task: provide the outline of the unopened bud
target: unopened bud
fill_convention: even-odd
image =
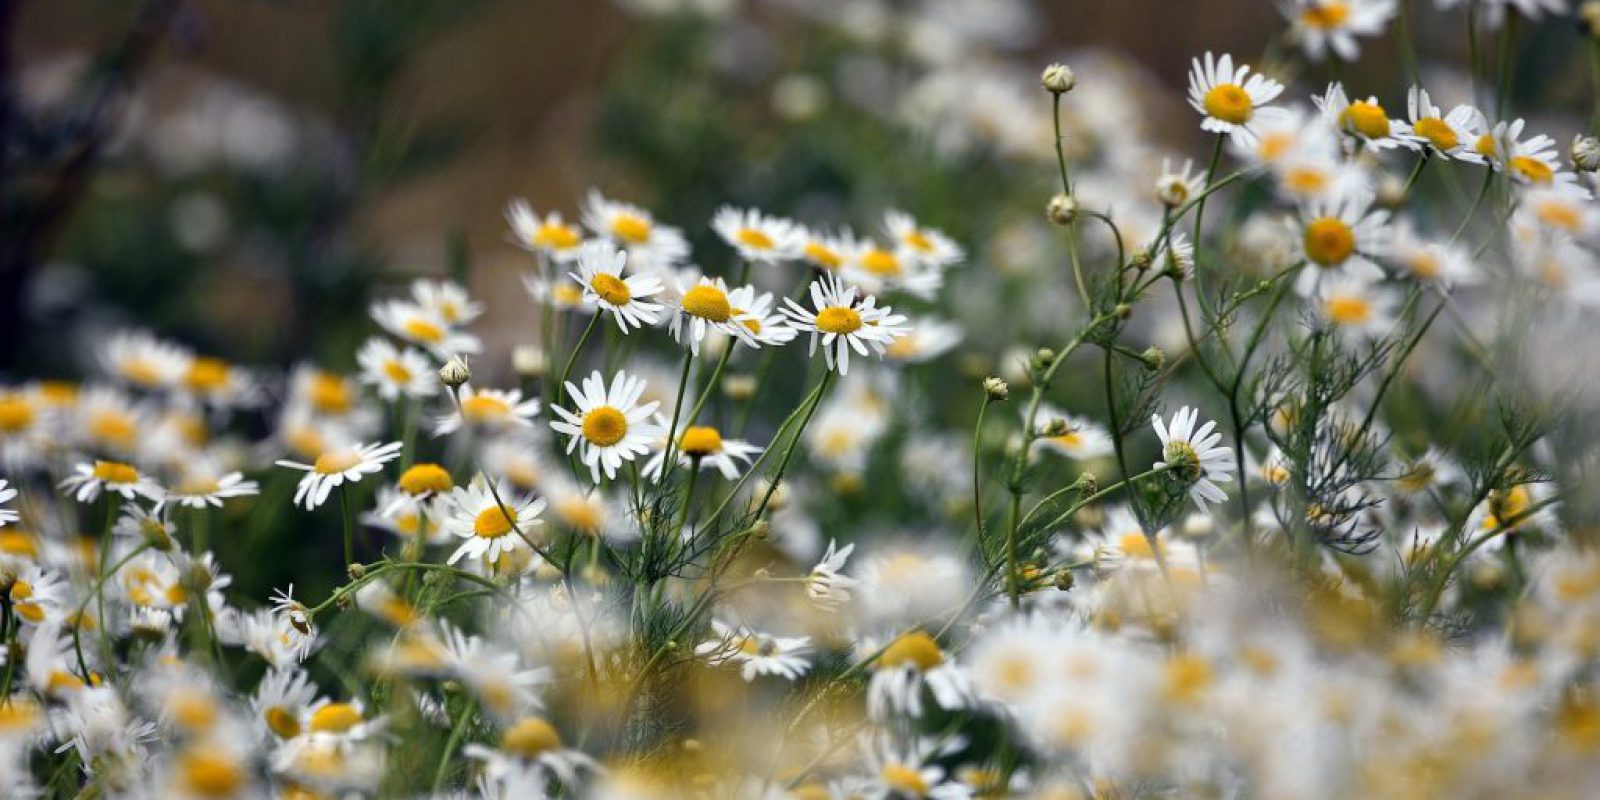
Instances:
[[[1140,358],[1147,368],[1153,370],[1157,370],[1161,369],[1165,361],[1164,351],[1160,348],[1155,346],[1151,346],[1141,353]]]
[[[1118,318],[1125,320],[1131,317],[1132,309],[1132,305],[1125,303],[1121,303],[1114,307],[1114,312]]]
[[[1061,418],[1050,418],[1040,429],[1040,433],[1047,437],[1056,437],[1061,436],[1067,433],[1069,429],[1067,421]]]
[[[1376,201],[1381,207],[1393,210],[1404,205],[1407,195],[1406,183],[1397,176],[1386,174],[1378,181],[1376,196]]]
[[[1041,72],[1041,84],[1047,91],[1059,95],[1069,92],[1076,86],[1076,75],[1068,66],[1058,63],[1052,63]]]
[[[1062,226],[1071,225],[1075,220],[1079,212],[1079,207],[1077,202],[1072,196],[1062,193],[1054,196],[1047,205],[1047,217],[1053,223]]]
[[[1583,172],[1594,172],[1600,169],[1600,138],[1590,135],[1579,135],[1574,138],[1570,150],[1571,160],[1576,170]]]
[[[1008,399],[1009,395],[1009,387],[1007,382],[998,377],[992,376],[983,379],[982,386],[984,391],[990,400],[1001,401]]]
[[[350,563],[347,568],[347,575],[353,580],[358,580],[365,576],[366,572],[365,566],[359,563]]]
[[[547,362],[543,351],[539,348],[529,345],[520,345],[514,348],[512,355],[513,368],[519,376],[530,378],[536,378],[544,375],[548,368]]]
[[[169,552],[173,546],[173,541],[167,526],[157,520],[152,519],[140,525],[140,531],[145,541],[151,548],[161,552]]]
[[[468,382],[471,378],[471,372],[465,360],[459,355],[452,355],[440,369],[438,373],[441,383],[450,388],[456,388]]]
[[[204,594],[212,585],[214,578],[208,566],[200,560],[191,561],[185,583],[187,588],[198,594]]]
[[[1136,254],[1132,262],[1134,267],[1140,272],[1146,271],[1152,266],[1154,259],[1153,254],[1147,249]]]
[[[1076,483],[1084,495],[1092,495],[1098,492],[1098,483],[1097,478],[1093,472],[1085,471],[1078,476]]]
[[[722,390],[725,396],[734,401],[745,401],[754,396],[757,384],[756,379],[749,375],[730,375],[722,381]]]
[[[764,518],[753,523],[747,531],[748,534],[754,538],[764,540],[770,535],[770,523]]]
[[[1075,578],[1070,570],[1063,569],[1056,572],[1054,580],[1055,588],[1060,591],[1069,591],[1075,586]]]

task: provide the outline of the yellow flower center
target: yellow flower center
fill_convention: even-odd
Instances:
[[[903,635],[890,644],[881,654],[875,664],[880,668],[893,668],[910,664],[923,672],[939,666],[944,662],[943,654],[933,637],[923,631],[914,631]]]
[[[820,310],[816,317],[816,326],[818,330],[829,333],[844,335],[852,333],[860,329],[863,323],[859,313],[852,308],[841,306],[833,306]]]
[[[443,327],[431,321],[419,317],[415,317],[406,321],[403,326],[404,333],[417,341],[428,343],[436,343],[442,340],[445,332]]]
[[[301,732],[301,723],[297,716],[285,708],[278,706],[273,706],[263,711],[263,719],[271,731],[281,739],[287,740],[297,737]]]
[[[918,771],[905,765],[892,763],[884,766],[880,773],[880,777],[886,786],[899,795],[908,795],[918,798],[925,797],[930,789],[927,781],[923,779]]]
[[[700,426],[692,426],[685,429],[680,438],[679,446],[683,453],[690,456],[704,456],[713,454],[721,451],[723,444],[721,436],[715,428]]]
[[[201,357],[194,359],[186,376],[186,383],[192,389],[199,392],[212,392],[220,390],[227,385],[230,375],[229,367],[226,362],[216,358]]]
[[[408,494],[419,495],[430,492],[444,492],[453,488],[453,481],[448,471],[440,465],[432,463],[419,463],[404,471],[398,481],[399,488]]]
[[[1169,700],[1187,703],[1198,699],[1211,684],[1213,680],[1213,671],[1211,665],[1204,657],[1193,654],[1180,654],[1170,659],[1163,667],[1164,693]]]
[[[581,240],[579,233],[572,227],[559,224],[547,223],[542,225],[535,233],[532,239],[532,244],[537,247],[544,247],[555,250],[566,250],[577,246]]]
[[[1149,538],[1141,531],[1136,530],[1123,534],[1118,540],[1117,545],[1125,558],[1150,561],[1155,559],[1155,549],[1151,546]]]
[[[1417,121],[1414,126],[1415,132],[1426,139],[1436,149],[1442,151],[1451,151],[1460,145],[1459,138],[1453,129],[1441,119],[1436,117],[1427,117]]]
[[[476,423],[491,422],[501,420],[508,416],[511,411],[510,405],[498,397],[482,394],[477,394],[461,401],[461,413],[468,422]]]
[[[885,276],[895,276],[901,274],[901,266],[900,261],[894,253],[880,248],[872,248],[861,256],[861,267],[874,275]]]
[[[1376,139],[1388,136],[1390,132],[1390,122],[1384,109],[1379,105],[1364,101],[1352,102],[1341,114],[1341,120],[1347,129],[1370,139]]]
[[[132,466],[121,462],[103,461],[96,461],[93,470],[94,477],[108,484],[133,484],[139,480],[139,472]]]
[[[1531,495],[1525,486],[1519,485],[1505,491],[1496,491],[1491,493],[1488,499],[1489,512],[1483,523],[1483,528],[1488,531],[1500,527],[1516,525],[1527,512],[1532,502]]]
[[[575,286],[567,282],[562,282],[554,287],[551,296],[552,300],[556,305],[565,306],[570,306],[581,302],[581,291]]]
[[[315,732],[340,734],[347,732],[358,725],[363,721],[361,713],[350,703],[328,703],[313,713],[310,722],[310,729]]]
[[[1253,102],[1248,94],[1241,86],[1231,83],[1222,83],[1209,90],[1204,98],[1203,104],[1207,114],[1212,117],[1236,125],[1246,123],[1253,115]]]
[[[707,284],[699,284],[688,290],[682,298],[681,307],[687,313],[714,322],[725,322],[732,317],[732,309],[727,294],[716,286]]]
[[[1509,162],[1510,169],[1531,183],[1549,183],[1553,180],[1554,170],[1546,162],[1527,156],[1515,156]]]
[[[567,525],[582,533],[591,534],[600,529],[603,519],[602,512],[599,506],[580,497],[576,497],[556,506],[556,512]]]
[[[487,539],[493,539],[501,537],[512,531],[517,521],[517,515],[515,510],[497,505],[485,509],[475,517],[473,531],[475,536]]]
[[[1406,260],[1406,264],[1417,277],[1427,280],[1432,280],[1438,278],[1442,272],[1442,266],[1439,259],[1430,251],[1416,251]]]
[[[609,406],[599,406],[586,413],[582,425],[583,436],[591,443],[603,447],[609,447],[623,440],[628,430],[628,423],[624,414],[616,408]]]
[[[1475,151],[1480,155],[1492,159],[1498,157],[1498,147],[1495,139],[1491,133],[1486,133],[1480,135],[1476,140],[1474,146]]]
[[[323,372],[314,374],[309,387],[309,398],[313,406],[324,413],[337,414],[345,412],[350,408],[352,401],[351,394],[345,381],[337,375]]]
[[[213,798],[233,797],[243,785],[244,776],[237,763],[224,755],[208,751],[189,751],[179,758],[177,768],[182,783],[191,795]]]
[[[32,558],[38,556],[38,546],[30,534],[10,528],[0,530],[0,554]]]
[[[842,265],[843,259],[840,254],[820,243],[812,242],[805,245],[804,252],[807,259],[830,270],[836,270]]]
[[[89,424],[91,434],[96,438],[123,447],[131,446],[137,434],[136,424],[128,415],[116,410],[107,410],[94,415]]]
[[[1582,212],[1574,205],[1553,200],[1549,200],[1539,203],[1535,210],[1538,217],[1545,224],[1572,232],[1577,232],[1582,224]],[[3,412],[0,412],[0,428],[4,428]]]
[[[1341,264],[1355,252],[1355,238],[1352,230],[1344,221],[1333,217],[1322,217],[1307,223],[1304,234],[1304,247],[1308,258],[1321,266],[1336,266]]]
[[[171,718],[181,726],[192,731],[200,731],[210,728],[216,720],[217,710],[215,703],[208,697],[201,694],[191,694],[185,693],[174,699],[171,711]]]
[[[750,331],[755,334],[760,334],[762,330],[762,325],[760,320],[753,315],[749,315],[747,310],[743,309],[733,308],[730,313],[734,316],[744,316],[740,323]]]
[[[1284,186],[1293,193],[1307,195],[1319,194],[1327,188],[1328,178],[1326,173],[1317,169],[1309,167],[1299,167],[1287,170],[1283,177]]]
[[[619,214],[612,222],[611,228],[614,235],[628,243],[639,244],[646,242],[650,238],[652,230],[652,223],[648,220],[638,216],[627,214]]]
[[[590,283],[591,289],[602,299],[611,304],[620,306],[629,303],[632,298],[630,290],[624,281],[609,273],[599,272],[594,275]]]
[[[33,422],[34,414],[33,405],[20,395],[11,394],[9,395],[0,395],[0,432],[13,433],[26,429]]]
[[[1289,151],[1295,141],[1294,136],[1288,132],[1276,131],[1265,134],[1261,137],[1257,148],[1258,155],[1263,161],[1270,162],[1276,161]]]
[[[928,253],[934,249],[934,245],[931,239],[920,230],[913,229],[904,235],[903,241],[909,246],[921,252]]]
[[[1324,313],[1329,320],[1337,325],[1358,325],[1370,321],[1372,317],[1372,306],[1365,298],[1347,295],[1337,295],[1325,300],[1323,306]]]
[[[385,377],[395,384],[408,384],[414,379],[411,370],[401,361],[397,359],[385,360],[382,366],[382,371]]]
[[[1333,0],[1308,7],[1301,15],[1301,20],[1306,26],[1325,31],[1339,27],[1348,18],[1351,9],[1348,4],[1339,0]]]
[[[313,470],[320,474],[337,474],[350,469],[360,463],[360,456],[352,450],[344,452],[326,453],[318,456],[313,465]]]
[[[40,713],[38,705],[32,701],[24,698],[12,698],[5,704],[0,706],[0,731],[7,732],[16,732],[26,730],[30,728],[40,720]]]
[[[161,383],[161,372],[151,360],[143,358],[134,358],[126,361],[121,365],[121,374],[130,382],[146,386],[151,386]]]
[[[735,238],[739,243],[751,248],[759,250],[768,250],[773,248],[775,243],[772,238],[763,232],[752,228],[743,228],[736,232]]]
[[[535,717],[525,717],[509,728],[501,735],[500,750],[528,759],[532,759],[546,752],[559,749],[562,745],[559,733],[545,720]]]

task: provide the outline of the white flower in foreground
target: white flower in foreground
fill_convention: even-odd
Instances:
[[[9,483],[6,479],[0,478],[0,526],[15,522],[20,518],[18,512],[12,509],[3,507],[3,504],[8,503],[16,497],[18,493],[16,489],[10,488]]]
[[[92,503],[102,491],[113,492],[128,500],[140,497],[159,502],[163,500],[164,492],[160,486],[133,466],[122,462],[98,460],[92,464],[82,463],[75,466],[75,474],[61,481],[60,488],[74,491],[74,498],[81,503]]]
[[[716,469],[728,480],[738,479],[742,464],[748,464],[753,456],[761,452],[762,448],[742,440],[724,439],[717,428],[709,426],[688,426],[680,431],[674,452],[679,466],[691,466],[697,461],[700,469]],[[644,471],[647,477],[659,481],[663,476],[667,448],[662,446],[646,465]],[[655,420],[663,433],[661,444],[665,444],[665,425],[660,425],[661,417],[657,414]]]
[[[1250,75],[1251,69],[1247,64],[1234,67],[1231,54],[1224,54],[1218,60],[1208,51],[1203,60],[1194,58],[1189,76],[1189,102],[1194,109],[1205,116],[1201,126],[1203,130],[1230,135],[1237,143],[1248,144],[1256,137],[1251,128],[1255,123],[1282,113],[1279,109],[1264,107],[1284,91],[1281,84],[1260,74]]]
[[[1351,100],[1340,82],[1329,83],[1323,95],[1313,97],[1313,101],[1328,124],[1377,150],[1403,147],[1414,150],[1421,148],[1421,141],[1405,121],[1390,118],[1376,96],[1370,96],[1364,100]]]
[[[1457,105],[1447,113],[1433,104],[1428,92],[1419,86],[1412,85],[1407,93],[1407,114],[1413,132],[1427,147],[1444,156],[1472,163],[1485,164],[1484,157],[1471,148],[1475,138],[1472,134],[1473,121],[1477,113],[1475,109],[1467,105]]]
[[[811,651],[810,637],[778,637],[760,633],[744,627],[734,628],[718,620],[713,620],[712,625],[716,638],[697,645],[696,654],[703,656],[714,666],[731,664],[739,666],[744,680],[748,682],[761,675],[775,675],[792,681],[805,674],[811,665],[802,657]]]
[[[637,328],[655,324],[662,309],[660,304],[648,302],[643,299],[662,292],[663,286],[659,278],[652,274],[636,274],[626,278],[621,276],[629,254],[604,241],[592,241],[583,246],[579,261],[579,271],[568,275],[582,287],[582,300],[612,313],[622,331],[627,334],[631,326]]]
[[[753,327],[759,327],[759,320],[747,311],[733,306],[733,296],[722,279],[702,276],[686,289],[680,291],[678,310],[670,316],[669,330],[675,340],[690,347],[692,353],[698,355],[701,344],[710,332],[717,331],[756,348],[761,343],[753,334]],[[749,325],[754,320],[757,326]]]
[[[1369,280],[1380,280],[1384,274],[1372,257],[1384,255],[1390,241],[1389,212],[1372,208],[1372,193],[1363,191],[1325,200],[1313,200],[1302,208],[1299,224],[1301,255],[1308,263],[1295,278],[1294,290],[1303,296],[1309,295],[1327,278],[1350,275]]]
[[[642,379],[618,371],[608,389],[600,372],[596,371],[583,381],[582,389],[568,382],[565,387],[575,406],[575,411],[553,405],[552,410],[560,418],[550,421],[552,429],[568,437],[568,454],[581,445],[581,459],[590,468],[594,481],[598,483],[602,469],[608,478],[614,478],[623,461],[631,461],[648,452],[663,434],[649,419],[658,406],[658,402],[638,403],[646,385]]]
[[[741,209],[725,206],[717,211],[711,224],[714,231],[746,261],[754,263],[775,264],[800,258],[804,254],[805,230],[790,220],[765,215],[754,209]]]
[[[525,536],[532,527],[543,524],[538,518],[546,506],[545,500],[511,493],[508,487],[498,484],[493,492],[481,478],[464,487],[456,487],[447,498],[448,509],[444,527],[447,532],[464,540],[447,562],[453,564],[466,557],[496,562],[503,553],[515,550],[525,544],[519,531]]]
[[[274,462],[279,466],[307,472],[298,485],[292,502],[309,510],[316,508],[326,501],[333,489],[347,483],[359,482],[365,476],[381,472],[384,464],[399,457],[402,445],[399,441],[385,444],[358,444],[348,448],[331,450],[320,455],[310,464],[286,460]]]
[[[820,339],[829,370],[836,369],[842,375],[848,374],[849,353],[852,348],[863,357],[873,352],[881,356],[892,341],[905,333],[906,316],[894,314],[889,307],[877,308],[875,297],[867,296],[858,301],[856,287],[847,287],[834,276],[826,275],[810,284],[810,293],[814,311],[809,310],[791,300],[786,300],[787,306],[784,310],[798,329],[812,332],[809,354],[814,354]]]
[[[1235,466],[1232,448],[1216,446],[1223,436],[1215,431],[1216,422],[1210,420],[1196,431],[1197,409],[1186,406],[1174,414],[1170,427],[1164,423],[1159,415],[1152,415],[1152,424],[1162,443],[1162,459],[1153,465],[1158,468],[1168,467],[1169,474],[1188,484],[1189,494],[1203,512],[1207,501],[1221,503],[1227,501],[1227,496],[1215,483],[1231,481]]]

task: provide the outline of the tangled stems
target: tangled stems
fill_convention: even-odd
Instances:
[[[1455,571],[1465,559],[1495,537],[1505,535],[1518,524],[1539,511],[1560,501],[1560,496],[1552,496],[1530,506],[1520,513],[1500,522],[1494,528],[1471,540],[1467,544],[1456,551],[1439,571],[1438,578],[1433,582],[1424,598],[1418,618],[1424,622],[1430,617]]]
[[[775,443],[788,433],[791,427],[804,413],[805,419],[789,441],[781,463],[786,465],[799,439],[831,381],[832,371],[826,371],[814,389],[790,414],[780,425],[771,440]],[[742,488],[756,472],[773,450],[770,446],[761,453],[733,486],[707,519],[695,531],[696,536],[711,528],[726,510]],[[784,472],[780,467],[754,518],[759,519]]]
[[[103,609],[103,587],[125,565],[152,547],[149,543],[145,542],[135,548],[118,561],[108,570],[102,569],[91,591],[77,606],[72,617],[73,637],[74,650],[80,671],[85,681],[90,680],[90,674],[83,655],[80,636],[83,623],[83,616],[91,596],[101,603],[100,608]],[[100,628],[104,630],[103,611],[100,611]]]

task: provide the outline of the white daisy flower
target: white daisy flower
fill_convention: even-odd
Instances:
[[[686,289],[679,289],[678,310],[670,316],[669,329],[675,340],[690,347],[692,353],[698,355],[701,343],[711,331],[717,331],[755,347],[760,344],[748,322],[756,319],[748,311],[740,312],[734,308],[730,292],[722,279],[702,276]]]
[[[1323,282],[1314,301],[1314,310],[1318,318],[1334,329],[1349,335],[1352,341],[1357,342],[1381,338],[1391,330],[1395,322],[1395,310],[1398,300],[1390,289],[1383,285],[1351,276],[1344,276]]]
[[[374,303],[370,309],[370,316],[384,329],[398,338],[424,348],[442,360],[454,355],[479,353],[482,347],[481,341],[474,335],[454,329],[451,324],[435,313],[413,302],[398,299]]]
[[[764,346],[776,346],[786,344],[794,339],[798,333],[781,313],[774,309],[774,298],[771,292],[758,292],[753,286],[745,285],[728,292],[728,299],[734,317],[747,331],[746,337],[734,337],[733,343],[747,343],[753,341]]]
[[[1195,430],[1199,410],[1186,406],[1174,414],[1170,427],[1157,415],[1152,415],[1152,424],[1162,444],[1162,459],[1154,463],[1155,468],[1169,467],[1168,474],[1188,485],[1190,495],[1202,511],[1207,510],[1206,502],[1223,503],[1228,497],[1215,483],[1232,481],[1231,474],[1235,468],[1232,448],[1216,446],[1222,439],[1221,433],[1213,431],[1217,424],[1212,420]]]
[[[409,347],[401,348],[380,337],[372,337],[357,351],[357,362],[361,370],[360,379],[362,383],[375,387],[380,397],[391,403],[402,396],[420,398],[432,396],[439,388],[435,370],[421,352]]]
[[[514,493],[507,486],[497,483],[493,492],[481,478],[464,487],[456,487],[446,499],[447,507],[444,525],[447,532],[464,540],[447,562],[453,565],[464,558],[496,562],[502,554],[526,545],[521,535],[531,536],[530,531],[543,523],[539,518],[546,505],[544,500]],[[497,502],[496,493],[504,503]]]
[[[434,431],[436,437],[449,435],[464,427],[479,431],[498,433],[532,428],[532,418],[538,414],[542,404],[538,398],[523,399],[521,390],[478,389],[468,384],[460,386],[455,410],[436,419]]]
[[[916,317],[907,320],[907,327],[903,334],[888,344],[884,354],[891,360],[903,363],[917,364],[929,362],[951,351],[963,341],[965,334],[959,325],[930,317]]]
[[[1047,404],[1041,404],[1038,411],[1035,447],[1077,460],[1086,460],[1101,457],[1113,452],[1113,441],[1107,429],[1090,418],[1065,413]]]
[[[533,210],[526,199],[516,198],[508,203],[503,216],[511,227],[513,241],[520,247],[531,252],[542,253],[558,263],[566,263],[576,260],[580,254],[583,237],[577,226],[566,223],[559,212],[551,212],[542,217]]]
[[[1458,105],[1447,113],[1433,104],[1427,91],[1419,86],[1414,85],[1409,88],[1407,96],[1407,116],[1413,132],[1428,148],[1441,155],[1463,161],[1480,164],[1485,163],[1484,157],[1471,148],[1475,138],[1472,132],[1472,123],[1477,111],[1469,105]]]
[[[922,260],[907,247],[887,246],[871,240],[861,240],[848,255],[840,274],[851,283],[873,293],[892,291],[903,291],[923,299],[931,300],[943,285],[943,269]]]
[[[1296,277],[1295,290],[1303,296],[1311,294],[1324,278],[1347,274],[1371,280],[1382,279],[1384,272],[1373,259],[1385,254],[1390,237],[1387,225],[1389,212],[1373,208],[1373,196],[1365,191],[1309,202],[1302,207],[1298,223],[1300,255],[1308,264]]]
[[[1275,116],[1281,115],[1282,111],[1268,106],[1283,90],[1283,85],[1258,73],[1251,76],[1251,67],[1242,64],[1235,68],[1231,54],[1224,54],[1218,60],[1208,51],[1203,60],[1194,58],[1189,75],[1189,103],[1196,111],[1204,115],[1201,126],[1203,130],[1229,135],[1236,143],[1247,144],[1255,140],[1253,127]]]
[[[1544,134],[1534,135],[1524,141],[1520,139],[1526,124],[1522,118],[1508,123],[1498,123],[1494,129],[1495,149],[1503,169],[1520,185],[1534,187],[1567,186],[1587,198],[1589,192],[1577,185],[1577,176],[1563,169],[1558,146],[1553,138]]]
[[[554,677],[553,671],[544,667],[523,669],[521,658],[516,651],[492,644],[482,637],[469,635],[447,624],[444,628],[447,670],[478,698],[480,706],[501,721],[511,722],[544,706],[534,687],[550,683]]]
[[[18,491],[10,486],[6,479],[0,477],[0,527],[18,521],[20,517],[17,511],[3,506],[17,497]]]
[[[1572,189],[1572,185],[1555,184],[1550,186],[1531,188],[1523,191],[1512,225],[1537,225],[1553,233],[1592,242],[1600,235],[1600,210],[1587,196]]]
[[[166,493],[167,502],[193,509],[201,509],[206,507],[221,508],[227,499],[258,495],[260,490],[258,482],[244,479],[242,473],[235,471],[221,473],[212,463],[188,464],[180,478]]]
[[[464,756],[484,762],[485,777],[490,781],[503,782],[509,778],[519,785],[528,783],[524,791],[513,791],[508,784],[499,798],[539,797],[545,793],[548,780],[544,773],[545,769],[565,785],[574,784],[581,770],[599,770],[599,765],[581,751],[566,747],[557,729],[544,718],[527,714],[506,725],[495,747],[471,743],[463,749]],[[524,780],[531,775],[532,781]]]
[[[842,269],[854,253],[858,251],[860,245],[853,233],[847,229],[841,229],[835,233],[830,233],[808,229],[803,232],[802,256],[805,262],[818,269],[827,272],[836,272]]]
[[[1386,25],[1395,16],[1397,8],[1395,0],[1280,0],[1279,9],[1291,23],[1291,32],[1312,61],[1321,61],[1330,49],[1339,60],[1350,62],[1358,60],[1360,52],[1356,37],[1374,37],[1382,34]]]
[[[251,707],[255,719],[279,740],[285,741],[297,738],[305,731],[311,706],[316,698],[316,688],[305,671],[292,667],[284,669],[270,669],[262,678],[251,700]]]
[[[484,308],[482,304],[472,300],[466,289],[452,281],[435,281],[420,278],[411,284],[412,296],[417,305],[452,326],[466,325],[482,315]]]
[[[744,626],[735,628],[715,618],[712,622],[715,638],[698,645],[695,652],[713,666],[729,664],[739,666],[744,681],[751,682],[758,676],[773,675],[792,681],[804,675],[811,666],[804,656],[812,650],[809,637],[778,637],[754,631]]]
[[[568,381],[566,389],[574,404],[574,411],[556,405],[551,408],[558,417],[550,422],[552,429],[568,437],[568,454],[581,445],[581,460],[590,467],[594,482],[599,483],[602,469],[608,479],[614,478],[623,461],[631,461],[645,454],[663,433],[648,421],[658,402],[638,403],[646,385],[642,379],[620,372],[615,375],[608,390],[600,371],[596,371],[583,381],[582,390]]]
[[[894,713],[919,718],[924,715],[925,707],[923,696],[925,688],[940,709],[952,710],[969,707],[975,699],[975,693],[967,677],[940,647],[934,637],[920,630],[912,630],[897,637],[886,645],[867,641],[862,642],[858,649],[877,656],[870,666],[872,673],[868,688],[868,714],[874,720],[886,720]]]
[[[840,572],[856,546],[852,543],[839,550],[835,541],[831,539],[822,557],[808,574],[805,582],[808,598],[822,610],[832,611],[851,600],[850,590],[858,585],[859,581]]]
[[[178,388],[187,373],[192,357],[185,349],[157,338],[146,332],[133,331],[116,334],[106,343],[101,358],[102,366],[114,378],[136,388],[149,390]]]
[[[298,483],[292,502],[309,510],[319,507],[326,501],[333,489],[345,484],[358,482],[368,475],[380,473],[384,464],[399,457],[402,446],[400,442],[357,444],[328,451],[321,454],[310,464],[286,460],[275,461],[277,466],[304,471],[306,475]]]
[[[579,261],[579,272],[568,275],[582,287],[582,301],[612,313],[622,331],[626,334],[631,326],[637,328],[656,324],[663,306],[642,299],[662,292],[663,287],[660,278],[653,274],[637,274],[623,279],[622,273],[628,257],[627,251],[617,249],[605,241],[592,241],[583,246]]]
[[[595,235],[610,240],[629,252],[634,270],[664,270],[685,261],[689,254],[689,247],[680,229],[657,223],[649,212],[637,206],[608,200],[596,190],[591,190],[583,209],[583,222]]]
[[[755,209],[739,209],[723,205],[715,214],[711,224],[712,229],[747,262],[773,265],[800,258],[804,250],[804,230],[790,220],[766,215]]]
[[[1480,278],[1480,273],[1469,251],[1464,247],[1450,243],[1427,239],[1418,234],[1408,219],[1395,226],[1394,235],[1387,249],[1388,261],[1418,281],[1435,284],[1447,288],[1455,285],[1476,283]]]
[[[1333,127],[1377,150],[1399,147],[1415,150],[1421,148],[1421,139],[1412,132],[1410,125],[1401,120],[1391,119],[1375,95],[1363,100],[1350,101],[1341,82],[1334,82],[1329,84],[1323,95],[1313,97],[1313,101],[1326,121]]]
[[[748,465],[753,457],[763,449],[742,440],[724,439],[717,428],[709,426],[691,426],[686,427],[679,432],[679,441],[673,451],[679,465],[690,466],[698,463],[700,469],[716,469],[728,480],[738,479],[742,464]],[[643,470],[646,476],[658,481],[663,476],[667,450],[664,439],[665,425],[661,425],[662,419],[658,413],[654,420],[663,431],[663,441]]]
[[[1181,166],[1175,170],[1170,159],[1163,157],[1161,171],[1156,181],[1154,189],[1155,198],[1164,206],[1170,209],[1175,209],[1182,206],[1201,193],[1205,187],[1205,177],[1203,173],[1195,170],[1192,159],[1185,159]]]
[[[820,340],[829,370],[836,369],[842,375],[848,374],[849,354],[851,349],[864,358],[872,351],[881,357],[889,343],[905,333],[906,316],[893,314],[889,307],[878,308],[874,296],[858,297],[855,287],[845,287],[835,276],[825,275],[810,284],[810,293],[814,312],[788,299],[783,310],[799,330],[811,332],[810,354],[814,355]]]
[[[542,305],[548,301],[553,311],[573,311],[587,315],[596,313],[597,307],[583,303],[584,288],[565,275],[553,275],[547,278],[534,274],[523,275],[524,288],[535,302]]]
[[[76,500],[81,503],[91,503],[104,491],[116,493],[129,501],[140,497],[160,503],[164,498],[164,490],[151,478],[141,473],[137,468],[124,462],[97,460],[92,463],[79,463],[74,468],[75,474],[61,481],[60,488],[72,491]]]
[[[939,269],[955,265],[965,259],[965,251],[941,231],[919,225],[911,215],[896,209],[886,211],[884,227],[887,237],[904,253],[924,264]]]

